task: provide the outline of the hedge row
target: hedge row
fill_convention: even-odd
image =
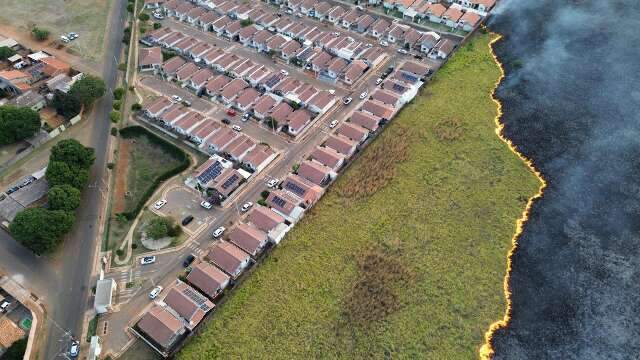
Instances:
[[[146,203],[160,185],[164,181],[188,169],[191,164],[191,160],[187,153],[175,145],[165,140],[141,126],[130,126],[120,130],[119,133],[121,137],[127,139],[144,136],[148,138],[150,142],[161,147],[164,151],[177,158],[181,163],[180,165],[166,172],[159,176],[143,195],[134,209],[131,211],[120,213],[130,220],[135,219]]]

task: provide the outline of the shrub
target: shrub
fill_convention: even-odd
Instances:
[[[151,220],[147,226],[145,230],[148,236],[154,239],[158,239],[166,237],[175,237],[181,234],[182,229],[175,222],[172,218],[168,217],[158,217]]]
[[[139,103],[134,103],[133,105],[132,103],[131,110],[134,111],[140,111],[142,109],[142,105]]]
[[[118,134],[118,129],[114,127],[112,127],[110,131],[110,134],[113,136],[117,136]]]
[[[155,22],[153,25],[153,28],[157,30],[158,29],[162,27],[162,24],[160,23]]]
[[[12,49],[6,46],[2,46],[4,47],[0,47],[0,60],[5,60],[12,56],[16,54],[16,52]]]
[[[129,13],[133,13],[134,9],[134,4],[132,3],[128,3],[127,6],[127,10]]]
[[[115,110],[120,110],[122,104],[121,101],[115,100],[112,104],[112,108]]]
[[[127,67],[127,64],[125,63],[120,63],[118,66],[118,70],[122,71],[126,71]]]
[[[145,22],[149,20],[150,20],[150,16],[146,13],[140,13],[138,17],[138,19],[144,22]]]
[[[264,199],[260,199],[256,202],[260,205],[263,206],[267,206],[266,200]]]
[[[48,30],[36,27],[34,27],[31,32],[35,39],[39,41],[43,41],[47,39],[49,37],[50,33]]]
[[[110,171],[111,170],[115,167],[115,164],[111,162],[107,163],[107,167]]]
[[[260,194],[263,199],[269,198],[268,197],[270,193],[271,192],[267,190],[263,190]]]
[[[114,123],[116,123],[120,120],[121,116],[120,112],[114,110],[112,111],[111,111],[109,116],[111,121]]]
[[[124,88],[120,87],[117,87],[113,92],[114,98],[117,100],[121,100],[125,93],[125,92]]]
[[[124,255],[124,251],[121,249],[117,249],[116,251],[116,255],[120,257]]]

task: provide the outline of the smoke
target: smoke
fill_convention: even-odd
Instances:
[[[544,175],[548,185],[543,198],[534,205],[513,259],[511,276],[512,312],[509,327],[494,334],[495,359],[638,359],[640,347],[640,1],[564,0],[501,0],[490,22],[490,28],[505,36],[495,48],[508,74],[496,93],[503,103],[505,133]]]

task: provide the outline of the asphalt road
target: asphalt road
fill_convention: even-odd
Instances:
[[[76,337],[81,334],[85,311],[90,304],[88,295],[92,285],[91,273],[96,260],[96,247],[100,245],[98,233],[99,215],[102,204],[102,191],[107,191],[102,180],[105,176],[110,124],[108,117],[113,99],[110,90],[116,87],[117,76],[118,72],[114,54],[120,54],[123,45],[121,41],[126,18],[125,2],[114,1],[109,27],[110,31],[106,33],[102,76],[108,88],[108,94],[95,103],[90,119],[95,122],[89,145],[95,149],[96,160],[90,174],[89,187],[84,191],[81,205],[77,212],[77,224],[65,241],[62,251],[62,263],[55,291],[48,294],[47,309],[51,321],[49,321],[44,350],[44,359],[51,359],[63,354],[67,350],[69,334]]]

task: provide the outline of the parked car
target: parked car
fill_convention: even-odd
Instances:
[[[357,5],[355,8],[358,10],[363,11],[364,9],[361,5]]]
[[[163,288],[162,286],[156,286],[149,294],[149,298],[153,300],[154,299],[158,297],[161,292],[162,292]]]
[[[407,53],[408,55],[408,51],[402,48],[401,48],[397,50],[398,53],[406,55]]]
[[[282,69],[281,68],[280,73],[286,76],[290,75],[289,74],[287,70]]]
[[[231,116],[235,116],[236,115],[236,111],[233,109],[230,108],[226,110],[226,113]]]
[[[5,312],[7,309],[11,304],[10,302],[6,301],[5,301],[0,304],[0,313]]]
[[[327,91],[329,91],[329,94],[334,95],[335,93],[335,89],[331,89]]]
[[[387,41],[383,40],[382,39],[379,43],[382,47],[386,47],[390,45],[389,44]]]
[[[242,117],[242,121],[247,121],[251,118],[251,114],[249,113],[245,113]]]
[[[228,119],[225,118],[221,120],[221,122],[228,125],[231,124],[231,121]]]
[[[366,90],[362,92],[359,97],[360,99],[364,99],[366,98],[368,94],[367,90]]]
[[[165,199],[160,199],[162,200],[158,200],[154,205],[154,208],[157,210],[161,209],[167,202],[167,200]]]
[[[273,188],[277,186],[279,182],[279,180],[277,179],[272,179],[267,182],[267,185],[269,188]]]
[[[181,224],[184,226],[186,226],[193,221],[194,217],[192,215],[188,215],[182,220]]]
[[[185,268],[191,265],[195,259],[195,256],[192,254],[191,254],[187,256],[183,262],[183,267],[185,267]]]
[[[67,36],[63,35],[61,37],[60,35],[60,40],[64,43],[69,43],[70,41],[70,40]]]
[[[183,100],[180,96],[176,95],[172,95],[172,99],[174,102],[179,103],[183,101]]]
[[[248,202],[242,205],[244,206],[241,207],[241,211],[243,212],[247,212],[253,205],[253,203],[252,202]]]
[[[238,132],[242,131],[242,128],[241,127],[237,125],[233,125],[232,128],[233,130]]]
[[[77,357],[79,354],[79,342],[76,340],[73,340],[69,349],[69,356],[73,358]]]
[[[153,15],[154,18],[160,20],[164,19],[164,17],[162,13],[158,12],[154,12]]]
[[[338,123],[338,120],[332,120],[329,126],[332,129],[336,127]]]
[[[78,38],[80,36],[77,33],[73,32],[69,32],[67,35],[67,36],[70,40],[74,40]]]
[[[285,12],[288,14],[293,14],[294,12],[292,9],[288,8]]]
[[[146,256],[142,258],[141,259],[140,261],[141,265],[147,265],[152,264],[156,262],[156,256]]]
[[[341,36],[340,35],[340,33],[338,32],[333,32],[333,35],[337,37]]]
[[[343,104],[346,105],[347,105],[352,102],[353,98],[352,100],[352,97],[346,97],[344,98],[343,99]]]
[[[378,78],[377,80],[376,78],[376,85],[380,85],[383,81],[383,80],[382,78]]]
[[[192,102],[187,100],[183,100],[185,101],[182,101],[182,105],[187,106],[185,107],[190,107],[192,106]]]
[[[213,235],[214,238],[218,238],[223,234],[226,229],[226,228],[221,226],[214,230],[212,235]]]
[[[202,207],[208,210],[212,208],[212,204],[206,201],[203,201],[200,203],[201,207]]]

